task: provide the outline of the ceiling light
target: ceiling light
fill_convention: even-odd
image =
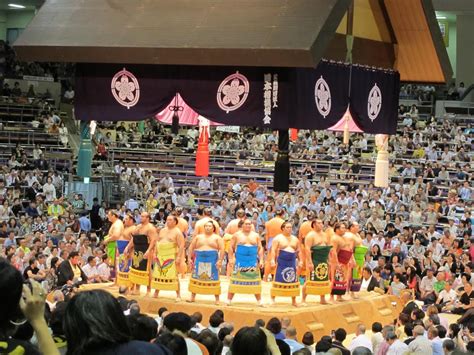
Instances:
[[[442,19],[443,20],[447,19],[446,16],[436,16],[437,19]]]
[[[11,3],[7,5],[9,6],[9,7],[17,9],[25,9],[25,6]]]

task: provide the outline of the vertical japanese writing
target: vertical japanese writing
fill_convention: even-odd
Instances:
[[[264,74],[264,86],[263,90],[264,102],[264,116],[263,120],[264,124],[270,124],[271,122],[271,115],[272,107],[271,103],[272,97],[272,75],[271,73],[268,73]]]
[[[273,90],[272,101],[273,103],[272,108],[277,108],[278,106],[278,74],[273,74]]]

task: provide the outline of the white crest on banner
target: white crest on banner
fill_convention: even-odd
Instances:
[[[126,107],[129,109],[137,104],[139,100],[140,96],[140,90],[138,81],[136,77],[130,72],[123,68],[124,69],[116,73],[112,79],[111,84],[111,90],[114,97],[119,104]]]
[[[369,93],[367,106],[368,114],[369,119],[373,122],[378,116],[381,110],[382,104],[382,95],[380,89],[377,85],[376,82]]]
[[[248,79],[237,71],[235,74],[231,74],[222,81],[218,89],[217,94],[217,102],[220,108],[227,113],[236,110],[242,106],[245,102],[248,96],[249,90],[249,83]]]
[[[315,98],[316,106],[320,114],[325,118],[328,116],[331,110],[331,95],[330,88],[325,80],[322,75],[317,81],[315,85]]]

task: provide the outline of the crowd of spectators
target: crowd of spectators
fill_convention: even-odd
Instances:
[[[35,107],[41,107],[45,104],[58,104],[49,89],[38,91],[33,84],[29,85],[27,90],[22,91],[19,81],[13,81],[20,79],[31,81],[37,78],[46,78],[48,80],[61,83],[61,96],[60,101],[66,103],[72,103],[74,99],[74,90],[72,85],[75,69],[75,63],[29,62],[24,62],[19,60],[9,43],[0,39],[0,100],[20,104],[31,104]],[[5,79],[10,79],[10,83],[7,83]]]
[[[24,62],[19,60],[10,44],[0,39],[0,72],[4,77],[21,79],[24,76],[50,77],[57,81],[59,81],[64,78],[69,78],[73,77],[75,67],[75,63],[67,63],[35,62]]]
[[[425,312],[407,297],[404,308],[394,323],[385,325],[375,321],[369,330],[363,323],[358,325],[355,334],[349,336],[344,328],[339,328],[317,340],[310,331],[299,334],[289,318],[271,318],[266,322],[261,319],[250,320],[246,326],[236,330],[232,322],[226,321],[224,311],[218,309],[211,314],[207,322],[203,322],[203,315],[198,311],[190,315],[182,312],[169,312],[166,307],[160,307],[155,317],[142,313],[138,301],[126,299],[126,289],[122,287],[118,298],[103,290],[92,290],[66,294],[56,292],[53,301],[45,301],[45,294],[39,283],[34,281],[24,284],[20,272],[4,259],[0,259],[0,290],[5,297],[0,305],[0,350],[4,353],[38,354],[38,348],[44,354],[131,354],[184,355],[188,354],[219,355],[291,355],[333,354],[344,355],[362,355],[375,354],[392,355],[415,354],[425,355],[438,354],[469,354],[474,352],[474,323],[461,327],[455,323],[445,326],[445,321],[434,306],[428,308]]]
[[[2,168],[0,179],[0,253],[25,279],[38,281],[44,290],[55,292],[55,303],[74,292],[74,283],[68,275],[76,265],[80,265],[82,282],[105,282],[113,278],[103,242],[103,236],[108,227],[107,208],[115,207],[121,216],[131,212],[139,224],[141,211],[150,212],[157,227],[161,225],[169,214],[179,206],[183,211],[182,216],[189,221],[188,237],[192,235],[194,224],[201,209],[203,196],[209,203],[213,216],[223,231],[238,209],[243,209],[252,220],[261,237],[265,241],[265,222],[272,218],[277,209],[285,210],[285,218],[293,222],[293,234],[298,235],[300,225],[310,218],[321,218],[327,228],[337,220],[360,223],[364,244],[369,247],[364,272],[363,289],[402,296],[409,290],[419,303],[418,309],[401,315],[397,325],[390,325],[379,337],[394,349],[421,333],[421,325],[434,351],[434,343],[443,345],[448,333],[456,348],[465,350],[471,339],[474,290],[473,259],[474,253],[472,204],[474,197],[472,182],[472,160],[473,130],[470,125],[462,127],[444,122],[435,128],[436,121],[421,122],[412,106],[410,116],[404,107],[400,107],[402,133],[390,139],[391,163],[390,171],[391,183],[387,189],[375,188],[370,181],[363,178],[363,169],[367,162],[366,154],[374,156],[373,144],[368,135],[353,135],[350,145],[343,145],[339,136],[329,132],[299,132],[297,140],[291,144],[290,156],[293,161],[304,160],[291,168],[291,193],[276,193],[256,176],[247,179],[210,177],[184,184],[169,173],[158,173],[142,167],[140,162],[113,161],[114,171],[128,195],[123,204],[112,206],[96,199],[90,207],[81,194],[63,195],[64,176],[49,165],[40,146],[27,153],[19,144],[12,150],[11,158]],[[153,120],[141,124],[104,126],[96,132],[95,141],[104,145],[104,155],[109,148],[152,146],[156,149],[180,149],[187,152],[195,151],[198,129],[189,128],[179,135],[172,135]],[[275,161],[278,137],[276,132],[252,132],[246,130],[239,134],[212,131],[210,153],[231,154],[241,162],[254,160]],[[268,342],[268,332],[250,324],[238,332],[216,337],[221,348],[242,347],[234,353],[244,352],[251,340]],[[329,349],[343,341],[343,328],[316,343],[315,349]],[[187,324],[184,328],[177,328],[185,337],[186,345],[190,344],[189,338],[199,341],[189,330],[197,328],[193,318],[179,313],[178,320]],[[294,334],[294,327],[284,331],[287,346],[298,344],[311,345],[310,335]],[[133,335],[133,325],[122,329],[114,345],[123,344],[131,339],[148,341],[157,337],[157,332],[147,339]],[[158,335],[157,342],[171,347],[183,345],[174,332]],[[440,311],[463,315],[459,324],[446,325],[442,316],[435,317]],[[314,163],[315,159],[336,163],[329,173],[319,174]],[[49,128],[56,123],[54,112],[49,112],[40,123]],[[205,331],[200,344],[211,347],[217,341]],[[136,327],[150,327],[151,322],[143,315],[139,315]],[[357,336],[362,336],[365,331],[360,325]],[[103,302],[116,303],[104,296]],[[372,331],[380,334],[378,324]],[[453,346],[446,342],[448,353]],[[69,344],[75,342],[66,335]],[[316,347],[321,342],[326,347]],[[402,353],[394,350],[388,354]]]

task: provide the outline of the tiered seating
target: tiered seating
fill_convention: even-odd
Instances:
[[[133,168],[137,162],[144,169],[151,170],[154,176],[159,179],[163,177],[163,173],[169,173],[173,180],[176,187],[192,188],[196,192],[200,177],[195,177],[195,153],[187,153],[173,145],[159,148],[154,144],[133,141],[129,142],[130,148],[120,147],[113,145],[108,147],[110,168],[121,161]],[[316,173],[312,182],[318,182],[323,175],[332,185],[342,185],[353,184],[366,187],[373,183],[375,167],[376,150],[374,140],[374,136],[366,135],[367,143],[367,149],[363,150],[352,148],[352,155],[358,158],[361,166],[360,173],[355,175],[353,181],[349,181],[344,174],[339,171],[344,160],[351,160],[343,155],[329,161],[326,154],[314,155],[310,160],[300,154],[290,153],[291,167],[300,170],[305,164],[309,163]],[[237,178],[242,186],[252,178],[260,184],[272,189],[273,181],[273,162],[263,162],[262,157],[251,157],[243,161],[236,158],[239,151],[231,151],[225,148],[225,151],[213,151],[210,157],[210,177],[218,177],[221,188],[225,188],[232,178]],[[418,105],[417,128],[419,132],[423,131],[423,127],[432,127],[437,134],[437,138],[433,140],[429,133],[423,133],[423,147],[429,143],[441,151],[447,146],[451,152],[456,153],[460,147],[458,143],[452,140],[443,139],[440,134],[447,131],[443,126],[444,118],[431,123],[431,114],[433,110],[432,102],[426,102]],[[413,148],[397,144],[397,148],[403,148],[391,154],[391,161],[398,169],[405,161],[410,161],[416,169],[422,164],[435,162],[428,162],[424,159],[414,159],[413,154]],[[447,162],[437,161],[446,167],[452,182],[455,178],[456,164],[465,165],[466,163],[453,161]],[[470,117],[461,116],[448,118],[456,121],[456,127],[463,129],[467,128],[471,122]],[[426,179],[425,181],[436,180],[437,186],[441,193],[441,198],[447,198],[450,184],[442,182],[438,179]],[[401,137],[407,135],[411,137],[416,130],[408,130],[400,124],[397,135]],[[217,197],[206,195],[198,197],[200,203],[208,204]],[[464,150],[472,159],[474,152],[470,144],[464,144]],[[400,174],[395,173],[391,180],[392,188],[399,182]],[[298,181],[293,181],[291,189],[295,189]],[[473,166],[470,165],[468,172],[473,173]],[[158,136],[158,140],[162,142],[163,136]],[[353,135],[352,142],[358,138]],[[407,100],[406,106],[412,103]],[[400,123],[404,119],[400,117]]]
[[[61,144],[58,134],[51,134],[46,132],[41,128],[35,128],[31,123],[32,119],[40,114],[40,109],[32,105],[27,104],[21,105],[2,102],[0,105],[0,114],[2,126],[2,130],[0,130],[0,163],[6,164],[10,158],[12,149],[18,144],[24,149],[29,159],[31,159],[34,146],[39,145],[43,151],[45,157],[48,161],[51,167],[58,170],[70,169],[72,157],[72,153],[70,149]]]

